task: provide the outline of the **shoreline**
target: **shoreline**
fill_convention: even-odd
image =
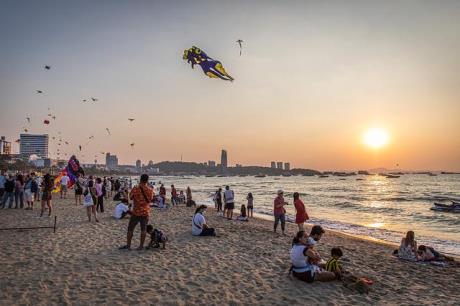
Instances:
[[[115,220],[112,216],[115,202],[107,199],[105,213],[99,215],[101,223],[88,223],[84,207],[75,205],[73,199],[64,200],[54,199],[53,203],[58,220],[58,227],[55,235],[52,230],[4,231],[0,237],[0,246],[3,251],[0,273],[2,273],[0,297],[4,305],[61,305],[102,304],[123,305],[134,303],[164,305],[270,305],[303,305],[307,304],[350,305],[388,304],[395,305],[420,304],[447,304],[460,299],[460,293],[457,288],[460,278],[460,267],[442,267],[401,261],[391,255],[392,250],[390,246],[327,230],[317,247],[324,259],[328,260],[331,247],[339,246],[344,251],[343,265],[356,276],[367,277],[375,282],[369,294],[360,294],[345,287],[339,282],[305,284],[288,276],[290,264],[289,255],[291,240],[297,229],[295,224],[287,223],[286,230],[287,236],[272,233],[272,221],[254,218],[248,222],[230,221],[217,215],[211,206],[205,215],[207,222],[217,230],[219,237],[196,237],[191,235],[191,218],[195,209],[182,206],[161,210],[152,208],[151,223],[163,231],[170,238],[165,250],[121,251],[117,248],[125,243],[128,220]],[[53,218],[39,218],[37,207],[34,211],[10,210],[0,210],[0,222],[6,227],[21,227],[46,225],[52,222]],[[136,227],[133,239],[133,249],[139,244],[139,227]]]

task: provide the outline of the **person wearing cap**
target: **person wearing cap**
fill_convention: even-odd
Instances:
[[[274,225],[274,232],[276,233],[279,221],[280,223],[281,221],[281,226],[282,234],[285,235],[285,214],[286,212],[284,206],[289,204],[284,200],[283,194],[284,194],[283,190],[278,190],[277,195],[277,196],[274,200],[274,220],[275,218]]]

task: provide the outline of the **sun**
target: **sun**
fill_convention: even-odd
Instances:
[[[370,128],[370,129],[366,131],[363,137],[363,140],[366,145],[374,149],[378,149],[381,148],[387,144],[389,138],[388,133],[385,129],[381,128]]]

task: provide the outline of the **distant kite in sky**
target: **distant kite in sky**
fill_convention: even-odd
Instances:
[[[55,140],[55,137],[53,135],[52,139]]]
[[[56,120],[56,116],[54,114],[52,117],[53,120]]]
[[[85,99],[81,100],[84,102],[87,102],[87,100]]]
[[[46,65],[43,67],[47,70],[50,70],[51,68],[51,66],[50,65]]]
[[[242,46],[243,40],[239,39],[236,41],[239,45],[240,51],[240,57],[242,54]]]
[[[94,103],[95,102],[99,100],[96,98],[91,97],[91,99]]]
[[[28,129],[26,128],[24,128],[24,132],[27,133],[28,131]]]
[[[51,122],[50,121],[46,119],[42,122],[47,125]]]
[[[20,143],[20,139],[18,139],[14,142],[19,143]]]
[[[39,94],[43,93],[43,91],[41,90],[37,90],[35,91]]]
[[[220,61],[215,60],[207,56],[207,54],[198,47],[193,46],[192,48],[184,50],[183,59],[188,61],[186,62],[190,64],[193,70],[194,65],[200,65],[205,75],[211,78],[219,78],[223,80],[233,81],[234,80],[225,70]]]
[[[136,119],[133,118],[129,118],[127,119],[132,122]]]
[[[106,130],[108,134],[109,137],[111,134],[110,130],[108,129],[110,128],[106,128]]]
[[[82,149],[82,146],[80,144],[79,146],[79,151],[83,150]]]
[[[28,122],[29,124],[30,122],[30,117],[26,117],[26,119]]]
[[[101,155],[105,155],[105,152],[100,152]]]
[[[131,143],[130,146],[133,147],[134,147],[135,143]]]
[[[89,139],[93,139],[94,137],[95,136],[90,136]]]
[[[64,144],[69,145],[69,142],[67,141],[64,142],[66,143]]]

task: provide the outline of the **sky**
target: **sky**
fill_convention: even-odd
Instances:
[[[269,166],[271,161],[290,162],[292,168],[302,167],[323,170],[349,170],[381,167],[411,170],[445,170],[460,171],[460,119],[460,1],[450,1],[139,1],[46,1],[0,0],[0,133],[14,142],[25,127],[31,133],[47,133],[57,139],[50,143],[50,154],[54,158],[59,147],[61,154],[76,154],[82,162],[104,162],[103,152],[117,154],[121,164],[134,164],[135,160],[149,161],[180,160],[201,162],[220,159],[220,149],[228,150],[229,164],[258,165]],[[220,60],[235,82],[207,78],[197,65],[194,70],[182,58],[183,51],[194,45],[200,47],[211,57]],[[388,131],[389,142],[378,150],[362,143],[363,134],[374,126]],[[57,116],[49,125],[42,124],[49,114]],[[239,55],[238,38],[243,40],[242,56]],[[71,144],[58,146],[59,137]],[[91,97],[99,98],[97,102],[81,102]],[[43,65],[52,65],[49,71]]]

